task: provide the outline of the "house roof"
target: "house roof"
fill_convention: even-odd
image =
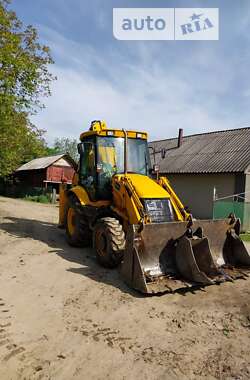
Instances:
[[[178,148],[178,138],[174,138],[150,142],[149,146],[154,147],[156,152],[155,156],[156,162],[159,166],[162,173],[210,173],[233,172],[244,172],[250,164],[250,127],[199,134],[197,134],[183,137],[182,145]],[[166,148],[166,155],[163,160],[160,153],[162,148]]]
[[[67,161],[74,167],[75,165],[75,163],[73,159],[67,154],[58,154],[60,155],[56,155],[38,158],[31,161],[19,167],[16,171],[21,171],[34,170],[43,169],[48,167],[53,164],[54,164],[58,161],[63,158]]]

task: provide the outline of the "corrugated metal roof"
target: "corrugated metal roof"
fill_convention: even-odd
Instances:
[[[66,154],[61,154],[59,155],[58,155],[43,157],[35,159],[23,165],[16,170],[17,171],[35,170],[47,168],[48,167],[60,159],[64,157],[67,159],[68,155]]]
[[[150,142],[149,145],[155,148],[156,154],[156,163],[159,164],[160,172],[165,173],[208,173],[231,172],[244,172],[250,164],[250,128],[244,128],[199,134],[188,136],[184,136],[182,146],[177,148],[178,138]],[[162,159],[160,152],[164,148],[167,150],[165,159]]]

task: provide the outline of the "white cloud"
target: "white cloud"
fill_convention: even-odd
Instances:
[[[53,72],[59,79],[53,84],[52,95],[46,102],[47,108],[33,118],[38,127],[47,129],[48,142],[52,143],[54,138],[62,136],[77,137],[84,130],[88,128],[91,120],[98,119],[104,119],[111,127],[118,128],[135,129],[148,131],[151,139],[163,138],[176,136],[180,127],[184,128],[184,134],[188,134],[232,127],[228,120],[221,121],[208,106],[209,99],[197,97],[197,89],[202,85],[194,81],[192,86],[192,78],[188,78],[186,82],[181,79],[173,63],[169,62],[163,67],[154,60],[157,49],[148,47],[142,44],[136,60],[131,62],[117,52],[108,52],[104,58],[92,47],[69,40],[49,29],[42,28],[44,37],[61,64],[56,64],[53,68]],[[204,92],[213,90],[210,86],[211,77],[204,78]],[[203,56],[200,64],[206,65],[206,60]],[[227,80],[225,76],[224,88],[227,89]]]

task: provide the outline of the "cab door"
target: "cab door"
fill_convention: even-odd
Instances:
[[[85,188],[91,200],[95,200],[96,198],[97,177],[96,168],[96,157],[95,138],[89,138],[84,141],[78,145],[78,149],[80,154],[79,181],[79,183]]]

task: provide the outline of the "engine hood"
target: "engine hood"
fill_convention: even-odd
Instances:
[[[135,188],[139,198],[168,198],[170,197],[167,191],[160,186],[155,181],[148,177],[140,174],[127,174],[126,176],[130,179],[132,183]]]

